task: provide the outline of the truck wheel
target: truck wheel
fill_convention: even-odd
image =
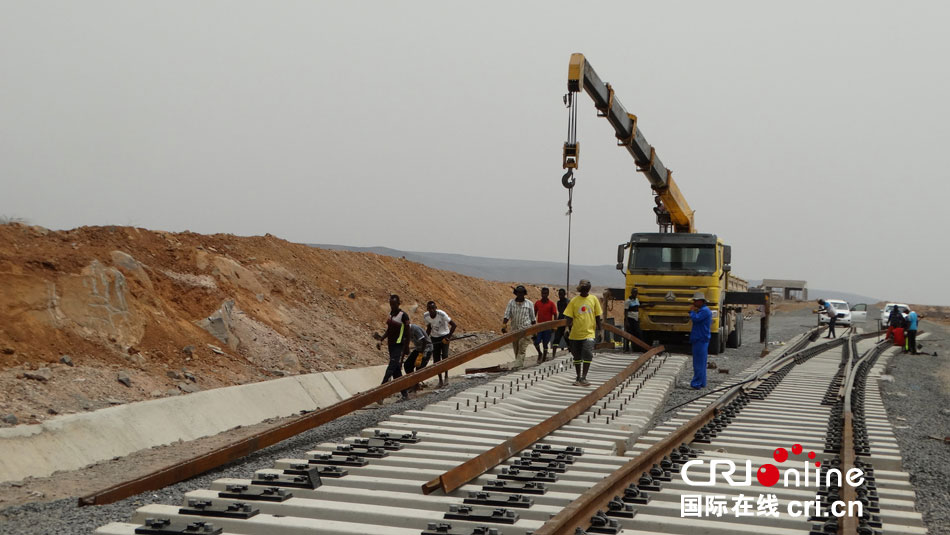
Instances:
[[[720,354],[724,350],[722,338],[720,333],[716,332],[711,334],[708,349],[708,354],[713,355]]]
[[[726,347],[731,348],[739,348],[741,345],[741,338],[743,318],[741,314],[737,315],[735,329],[728,335],[726,343]]]
[[[741,311],[740,312],[737,321],[737,328],[738,342],[736,346],[738,348],[742,346],[742,338],[743,326],[744,320]]]

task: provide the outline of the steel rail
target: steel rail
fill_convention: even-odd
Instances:
[[[404,376],[321,409],[296,418],[283,424],[201,455],[178,462],[141,477],[118,484],[79,498],[78,506],[108,504],[146,491],[159,489],[195,476],[244,457],[254,452],[336,419],[387,397],[511,343],[525,336],[566,325],[566,321],[562,319],[538,324],[507,334]]]
[[[530,446],[547,435],[555,431],[586,411],[646,364],[655,356],[665,351],[663,345],[652,348],[596,389],[561,411],[532,427],[431,480],[422,485],[422,492],[427,495],[440,489],[447,494],[487,472],[505,460]],[[610,325],[603,325],[611,332],[635,342],[640,340]]]
[[[839,452],[841,463],[841,472],[845,473],[855,466],[855,458],[852,403],[852,394],[855,376],[859,367],[859,363],[864,357],[857,362],[853,361],[855,355],[851,354],[847,360],[847,368],[846,381],[843,388],[844,394],[843,419],[841,448]],[[850,514],[838,518],[838,535],[857,535],[858,519]],[[841,499],[847,504],[857,499],[856,488],[844,483],[841,487]],[[851,343],[846,346],[851,350]]]
[[[853,359],[854,355],[849,358],[846,379],[843,389],[843,421],[841,446],[839,452],[841,463],[841,473],[846,473],[856,466],[857,457],[855,448],[854,437],[853,393],[855,380],[861,371],[861,364],[877,356],[885,346],[884,343],[879,342],[877,346],[866,352],[863,356],[856,360]],[[838,518],[838,535],[857,535],[859,527],[859,518],[849,515],[845,515]],[[857,492],[855,487],[844,483],[841,487],[841,502],[850,503],[857,499]],[[855,350],[856,346],[849,345],[849,350]],[[870,336],[861,335],[857,337],[865,338]],[[878,333],[870,333],[876,336]],[[865,374],[870,370],[864,370]]]
[[[604,329],[616,335],[620,336],[629,340],[643,349],[649,351],[653,347],[642,340],[629,334],[615,326],[605,322],[601,324]]]
[[[754,383],[746,385],[737,385],[688,421],[638,456],[629,461],[574,500],[536,531],[533,535],[573,535],[590,525],[590,519],[603,509],[615,496],[622,495],[625,488],[639,476],[672,452],[681,443],[690,442],[695,433],[721,413],[724,407],[738,398],[740,394],[754,389]],[[779,356],[766,366],[756,372],[756,376],[761,379],[767,374],[774,373],[791,362],[801,363],[813,356],[841,344],[841,338],[798,351]]]

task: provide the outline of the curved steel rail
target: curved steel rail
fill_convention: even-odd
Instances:
[[[841,462],[841,472],[845,473],[855,467],[857,459],[854,436],[855,436],[854,421],[854,398],[853,394],[856,379],[860,373],[867,373],[867,367],[862,365],[877,357],[887,346],[886,341],[878,344],[858,359],[856,342],[851,344],[852,357],[848,368],[843,390],[842,439],[839,454]],[[857,535],[859,531],[859,518],[848,515],[838,518],[838,535]],[[858,499],[856,487],[848,485],[841,485],[841,500],[848,504]],[[879,333],[870,333],[876,336]],[[856,338],[852,336],[852,342]]]
[[[683,442],[690,442],[695,433],[723,412],[726,407],[757,386],[757,381],[743,385],[737,385],[673,432],[599,482],[568,505],[541,527],[533,535],[572,535],[590,525],[590,519],[607,506],[614,497],[623,494],[624,489],[642,473],[647,471],[656,463],[660,462]],[[839,338],[810,348],[791,351],[777,357],[755,372],[759,384],[791,363],[798,364],[822,352],[842,344],[846,340]],[[804,337],[798,342],[803,345],[820,331],[817,327]]]

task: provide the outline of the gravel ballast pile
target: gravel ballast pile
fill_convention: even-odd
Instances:
[[[924,355],[897,355],[888,362],[888,370],[894,381],[882,380],[883,397],[887,413],[900,447],[904,470],[909,472],[917,496],[917,506],[931,535],[950,533],[950,445],[943,443],[944,437],[950,436],[950,340],[950,327],[923,320],[921,327],[928,335],[919,341],[923,346]]]

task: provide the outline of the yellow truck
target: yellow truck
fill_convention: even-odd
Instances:
[[[748,282],[731,274],[731,247],[716,235],[696,232],[693,212],[672,176],[637,126],[637,117],[626,111],[610,84],[603,82],[582,54],[572,54],[568,74],[568,93],[564,98],[569,110],[568,138],[563,147],[563,166],[566,170],[561,183],[570,190],[575,184],[573,173],[579,162],[579,144],[576,138],[577,95],[582,89],[590,95],[598,111],[614,127],[618,146],[624,147],[634,158],[638,171],[646,175],[657,198],[655,210],[660,233],[633,233],[628,241],[617,247],[617,268],[625,274],[625,287],[608,291],[613,299],[625,299],[633,287],[638,289],[640,327],[645,341],[677,342],[687,340],[691,326],[688,314],[694,292],[703,291],[713,315],[709,353],[717,354],[728,348],[742,345],[743,305],[768,305],[768,294],[748,291]],[[765,341],[767,329],[767,314],[760,338]]]
[[[741,346],[743,321],[742,304],[734,302],[740,295],[746,302],[747,282],[731,274],[731,248],[715,235],[700,233],[634,233],[628,242],[618,246],[617,266],[626,276],[624,295],[629,296],[631,288],[637,288],[640,304],[640,328],[646,341],[678,342],[687,339],[691,327],[688,312],[695,292],[703,291],[713,315],[709,348],[710,354],[718,354],[728,347],[736,348]]]

